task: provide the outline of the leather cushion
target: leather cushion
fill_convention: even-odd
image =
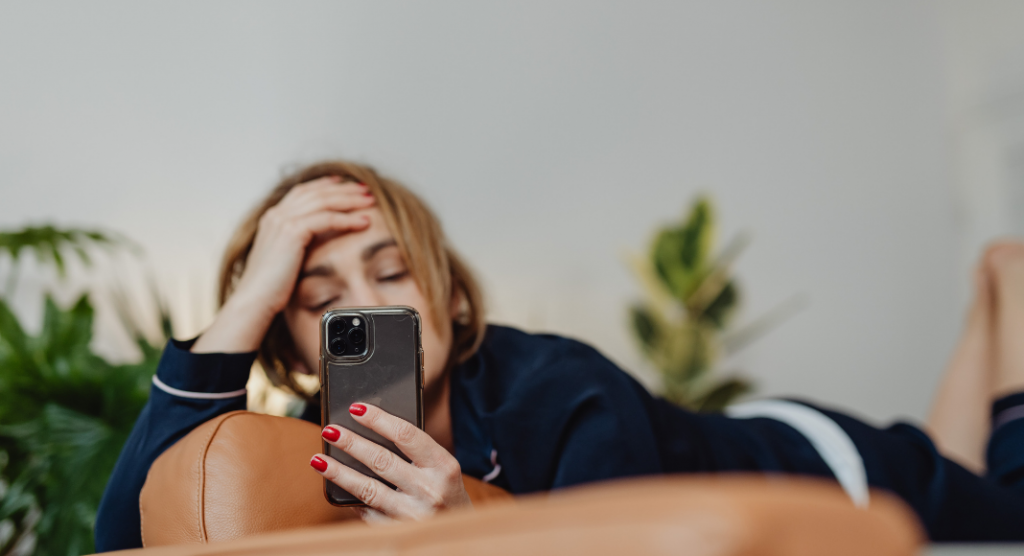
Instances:
[[[870,506],[858,510],[834,482],[804,478],[701,476],[659,477],[590,485],[543,495],[520,497],[515,504],[495,504],[477,511],[450,512],[428,520],[378,528],[340,524],[269,534],[212,545],[187,545],[141,550],[139,556],[287,555],[422,556],[586,554],[592,556],[653,555],[685,554],[689,556],[843,556],[847,555],[904,556],[918,555],[924,538],[914,514],[896,497],[881,491],[872,491]]]
[[[323,479],[309,467],[310,456],[321,451],[320,427],[304,421],[237,410],[220,416],[198,427],[162,454],[151,467],[140,496],[143,546],[204,543],[240,538],[271,531],[356,519],[356,510],[331,506],[323,496]],[[464,483],[475,506],[512,498],[506,491],[465,476]]]

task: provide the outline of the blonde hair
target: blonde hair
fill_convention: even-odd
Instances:
[[[345,181],[353,181],[365,184],[373,195],[415,282],[430,306],[436,327],[453,326],[453,341],[446,366],[450,367],[467,359],[476,351],[482,341],[486,325],[481,291],[471,272],[450,246],[436,217],[422,200],[398,182],[381,176],[370,166],[339,160],[329,160],[307,166],[283,178],[264,200],[245,218],[232,237],[225,252],[219,279],[219,302],[222,306],[232,293],[244,269],[255,238],[260,217],[279,202],[295,186],[321,177],[336,176]],[[274,319],[258,351],[258,359],[272,384],[303,397],[310,397],[297,385],[287,363],[296,359],[295,346],[282,315],[278,314]],[[458,301],[460,313],[456,319],[450,321],[452,303]]]

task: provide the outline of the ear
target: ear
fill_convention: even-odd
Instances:
[[[454,322],[459,322],[465,315],[468,310],[466,298],[461,289],[454,289],[451,297],[449,310],[450,312],[450,319]]]

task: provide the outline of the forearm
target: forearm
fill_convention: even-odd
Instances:
[[[240,353],[256,351],[262,342],[275,316],[274,312],[261,303],[248,301],[243,297],[237,295],[230,298],[219,311],[213,323],[196,341],[191,348],[192,353]]]
[[[98,512],[95,531],[97,551],[141,547],[138,499],[150,466],[164,451],[199,425],[221,414],[246,408],[245,383],[255,354],[195,354],[187,352],[191,344],[171,341],[166,348],[151,390],[149,401],[139,416],[114,468]]]
[[[240,396],[232,400],[202,403],[195,406],[161,403],[147,403],[122,450],[121,454],[110,478],[97,514],[95,530],[96,550],[100,552],[141,547],[139,504],[139,497],[152,463],[167,449],[202,423],[223,413],[245,408],[245,396]]]

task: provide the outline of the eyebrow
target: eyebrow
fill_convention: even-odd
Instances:
[[[389,247],[397,246],[396,240],[393,238],[388,238],[372,245],[364,249],[361,258],[363,262],[367,262],[375,256],[380,251]]]
[[[394,238],[389,238],[378,242],[365,248],[361,255],[361,260],[366,263],[373,258],[377,253],[386,248],[396,246],[397,244]],[[333,267],[327,264],[321,264],[308,269],[301,270],[298,280],[299,281],[309,277],[330,277],[335,275],[336,273]]]

